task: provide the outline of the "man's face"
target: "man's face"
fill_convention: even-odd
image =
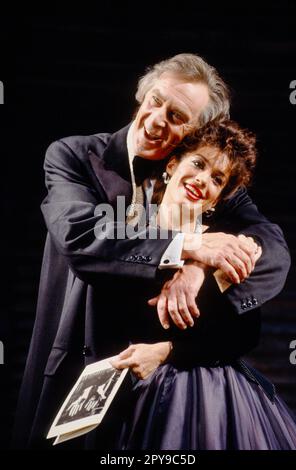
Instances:
[[[157,80],[151,89],[147,92],[143,102],[140,107],[136,116],[133,136],[134,150],[136,155],[151,160],[159,160],[165,158],[183,139],[197,123],[201,111],[207,106],[209,98],[207,86],[201,83],[194,83],[186,82],[181,78],[169,73],[165,73]]]

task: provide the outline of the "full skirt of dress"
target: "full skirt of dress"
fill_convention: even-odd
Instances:
[[[181,371],[166,363],[145,380],[138,380],[134,385],[125,406],[124,421],[116,447],[120,449],[143,450],[285,450],[296,449],[296,420],[292,413],[276,393],[272,401],[259,385],[250,381],[240,372],[231,366],[215,367],[216,368],[198,367],[188,370]]]

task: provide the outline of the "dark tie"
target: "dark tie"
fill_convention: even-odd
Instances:
[[[134,156],[133,165],[135,180],[137,186],[142,185],[144,180],[147,178],[153,178],[158,177],[162,170],[162,168],[164,172],[165,163],[163,160],[159,161],[155,161],[146,159],[138,156]]]

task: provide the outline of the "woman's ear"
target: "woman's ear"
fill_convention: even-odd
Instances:
[[[176,157],[171,157],[166,167],[166,171],[170,177],[173,175],[178,165],[178,163]]]

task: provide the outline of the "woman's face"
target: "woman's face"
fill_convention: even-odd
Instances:
[[[203,212],[216,204],[223,189],[227,183],[230,173],[230,166],[228,157],[215,147],[207,146],[203,146],[194,151],[186,154],[178,161],[173,157],[169,162],[166,168],[167,173],[170,175],[170,180],[167,186],[163,200],[163,203],[170,204],[174,203],[179,205],[183,204],[192,205],[201,204]]]

